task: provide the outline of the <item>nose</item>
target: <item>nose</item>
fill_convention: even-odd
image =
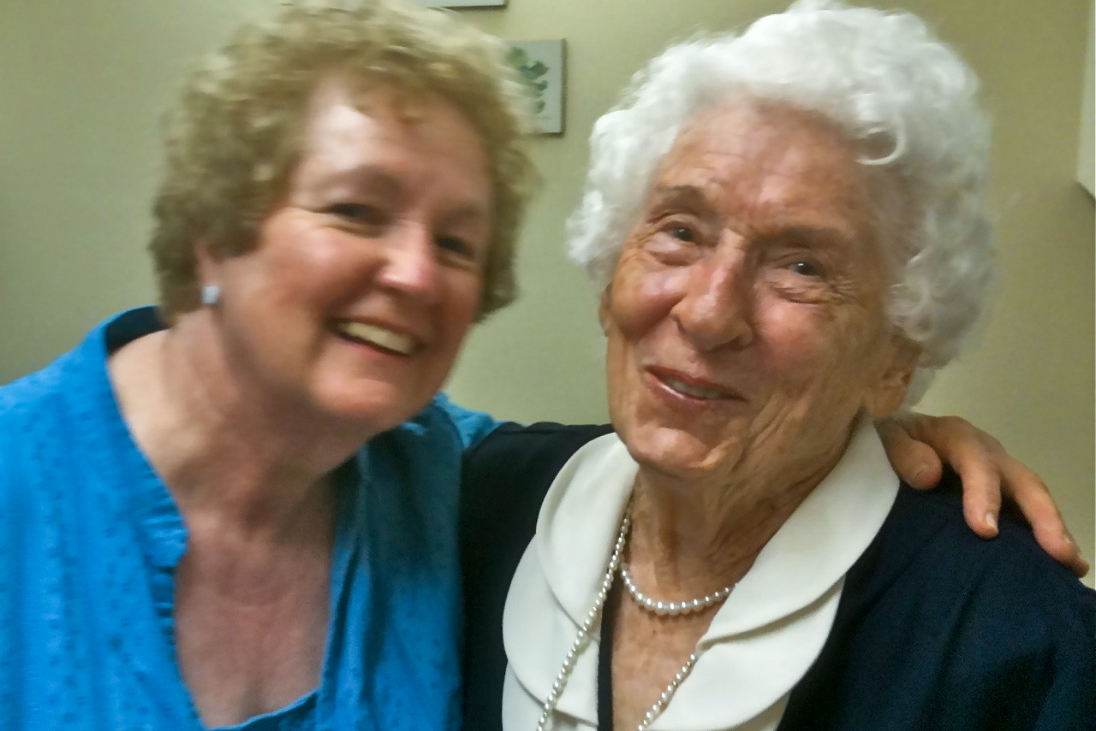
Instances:
[[[683,334],[701,351],[712,351],[725,346],[743,347],[753,340],[752,309],[752,283],[749,278],[747,257],[740,249],[726,249],[722,245],[710,251],[707,256],[692,264],[686,280],[686,291],[670,313]]]
[[[433,235],[428,227],[416,222],[404,221],[390,231],[384,242],[384,258],[377,276],[377,283],[388,290],[433,305],[439,298],[439,264]]]

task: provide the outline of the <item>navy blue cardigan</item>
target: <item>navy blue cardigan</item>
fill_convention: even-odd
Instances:
[[[1038,548],[1025,524],[1002,515],[1000,537],[987,542],[979,538],[964,525],[957,477],[951,473],[940,488],[925,493],[901,486],[895,505],[873,543],[848,573],[832,631],[818,659],[793,691],[778,730],[914,731],[1035,729],[1039,731],[1096,730],[1096,595]],[[466,455],[461,514],[462,561],[465,599],[465,730],[494,731],[501,729],[501,698],[506,662],[502,641],[502,613],[509,581],[534,532],[540,504],[559,468],[587,441],[610,431],[608,426],[510,425],[500,428]]]

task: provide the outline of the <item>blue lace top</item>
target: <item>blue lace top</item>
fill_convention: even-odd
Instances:
[[[151,307],[127,312],[95,328],[80,346],[40,371],[0,389],[0,725],[5,729],[96,731],[132,729],[199,730],[203,727],[178,671],[173,638],[174,570],[186,549],[187,530],[170,494],[135,445],[118,410],[106,369],[107,355],[126,342],[161,327]],[[489,416],[460,409],[441,396],[414,418],[366,444],[340,472],[344,477],[332,567],[330,621],[320,687],[287,707],[234,727],[251,731],[332,729],[439,730],[459,728],[459,584],[456,540],[459,473],[462,452],[497,426]]]

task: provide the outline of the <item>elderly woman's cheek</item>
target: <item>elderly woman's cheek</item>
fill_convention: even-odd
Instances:
[[[622,258],[612,282],[602,298],[602,325],[608,334],[608,318],[612,319],[614,324],[626,333],[636,334],[649,328],[668,315],[681,296],[683,273],[680,269],[655,266],[639,257],[626,261]]]

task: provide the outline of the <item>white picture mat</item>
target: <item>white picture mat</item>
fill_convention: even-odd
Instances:
[[[544,106],[537,116],[537,122],[542,134],[561,134],[564,130],[565,59],[564,40],[508,41],[510,45],[523,49],[530,59],[542,62],[548,67],[548,71],[541,79],[547,82],[547,87],[540,98],[544,102]]]
[[[1080,137],[1078,152],[1077,179],[1090,194],[1096,196],[1096,150],[1093,145],[1096,141],[1096,120],[1094,120],[1094,87],[1096,83],[1094,76],[1094,37],[1096,37],[1096,2],[1088,25],[1090,30],[1085,63],[1085,77],[1083,91]]]
[[[506,4],[506,0],[412,0],[413,2],[426,7],[450,8],[467,7],[504,7]]]

